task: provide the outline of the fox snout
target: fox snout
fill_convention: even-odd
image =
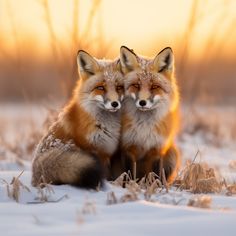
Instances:
[[[136,106],[139,110],[144,111],[150,110],[155,108],[160,98],[160,97],[161,96],[157,95],[151,97],[145,98],[141,98],[137,96],[134,96],[133,94],[132,98],[134,99],[135,103]]]
[[[143,107],[145,107],[147,105],[147,101],[145,100],[139,100],[138,102],[138,106]]]
[[[105,109],[111,112],[115,112],[119,110],[121,107],[121,102],[119,100],[115,100],[111,101],[109,100],[105,102],[104,105]]]
[[[114,112],[118,111],[121,107],[121,102],[117,96],[117,99],[112,98],[114,99],[112,99],[107,97],[105,97],[101,95],[97,95],[96,94],[95,99],[98,103],[101,108],[110,112]]]
[[[142,99],[138,99],[136,102],[136,107],[139,109],[144,111],[147,110],[151,109],[153,107],[154,103],[153,101],[149,99],[144,99],[146,100]]]
[[[105,95],[104,98],[104,105],[105,109],[109,111],[110,112],[114,112],[118,111],[121,107],[121,103],[122,99],[123,90],[121,91],[116,88],[118,87],[112,87],[115,85],[112,85]]]

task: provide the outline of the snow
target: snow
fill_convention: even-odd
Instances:
[[[121,203],[119,199],[126,194],[127,190],[107,182],[103,188],[98,191],[86,190],[66,185],[52,186],[43,190],[49,202],[40,202],[40,193],[37,188],[31,186],[31,175],[29,153],[21,159],[20,163],[15,161],[18,157],[14,150],[6,150],[5,146],[0,144],[0,234],[5,236],[50,235],[105,235],[121,236],[128,235],[204,235],[235,235],[236,229],[236,196],[227,196],[223,193],[217,194],[193,194],[189,192],[178,190],[173,186],[168,192],[164,189],[152,195],[149,201],[145,200],[143,192],[138,193],[138,200]],[[200,151],[196,161],[205,162],[219,170],[219,174],[232,183],[236,181],[236,170],[229,167],[229,163],[236,159],[236,148],[232,139],[227,145],[219,146],[207,143],[204,134],[198,132],[193,135],[185,132],[178,141],[183,158],[183,165],[186,160],[192,160],[198,150]],[[6,121],[13,122],[15,129],[7,123],[1,128],[3,132],[1,137],[16,142],[15,132],[20,118],[22,125],[16,134],[21,135],[24,142],[30,127],[27,121],[27,112],[22,108],[16,107],[16,109],[4,108],[4,115],[0,115],[0,122]],[[20,186],[19,203],[8,196],[7,186],[12,191],[11,181],[13,177],[21,175],[19,179],[23,185],[28,187],[30,191]],[[206,197],[210,197],[212,201],[209,208],[204,209],[188,206],[189,200],[198,197]],[[44,114],[36,110],[30,118],[40,127],[43,121],[38,118],[38,114]],[[112,191],[118,200],[116,204],[107,204],[107,197]],[[6,134],[6,130],[12,129],[10,133]],[[16,119],[16,110],[19,115]]]
[[[37,190],[30,186],[30,193],[25,190],[21,192],[20,202],[17,203],[7,197],[6,186],[1,183],[0,194],[0,232],[4,232],[4,235],[108,235],[155,235],[163,233],[166,235],[197,235],[201,234],[206,235],[235,235],[236,201],[235,197],[213,196],[213,205],[212,209],[203,209],[188,207],[185,204],[176,206],[171,204],[164,203],[165,198],[173,199],[173,197],[188,199],[191,194],[180,192],[176,194],[172,193],[163,193],[158,201],[152,202],[141,200],[134,202],[123,203],[111,205],[106,205],[107,193],[111,191],[120,193],[126,191],[108,184],[105,189],[98,192],[94,191],[88,191],[69,186],[53,186],[55,194],[52,194],[52,199],[56,200],[66,195],[61,201],[53,203],[32,204],[37,196]],[[5,171],[1,173],[1,178],[10,182],[13,176],[17,176],[20,172],[10,171]],[[30,185],[30,171],[25,171],[21,177],[21,181],[28,186]],[[86,204],[93,206],[91,212],[82,212]]]

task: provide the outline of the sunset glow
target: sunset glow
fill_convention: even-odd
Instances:
[[[78,77],[76,62],[76,54],[78,50],[83,49],[98,58],[118,58],[120,46],[124,45],[134,50],[137,54],[153,58],[165,47],[172,47],[174,53],[177,79],[178,83],[181,83],[181,95],[187,94],[191,97],[199,97],[198,92],[203,97],[218,96],[225,100],[220,92],[222,88],[229,94],[234,94],[236,49],[236,1],[232,0],[168,0],[164,1],[158,0],[57,0],[0,0],[0,61],[2,70],[0,74],[0,98],[10,97],[21,98],[28,94],[32,97],[44,97],[46,93],[68,97]],[[48,86],[43,81],[50,82],[52,86]],[[214,84],[215,80],[221,83]],[[227,80],[221,80],[222,76]]]
[[[78,35],[84,34],[83,41],[86,41],[88,36],[94,43],[102,37],[111,48],[110,55],[117,55],[120,45],[126,45],[137,50],[141,54],[155,55],[162,47],[171,46],[177,50],[189,29],[189,22],[194,1],[183,0],[177,1],[162,1],[150,0],[146,1],[142,0],[138,1],[132,0],[108,1],[110,0],[97,1],[97,7],[93,13],[93,1],[78,1]],[[0,5],[1,12],[0,17],[1,39],[5,46],[5,50],[15,48],[16,44],[27,45],[29,41],[32,41],[34,46],[45,53],[50,46],[50,36],[42,3],[44,1],[21,0],[23,1],[9,0],[1,0]],[[231,55],[235,49],[236,30],[234,26],[236,22],[236,1],[209,0],[211,1],[197,1],[198,12],[195,18],[197,22],[191,34],[190,46],[194,56],[201,56],[207,45],[218,44],[223,44],[224,54]],[[62,42],[66,45],[71,43],[71,32],[73,28],[73,11],[74,1],[50,0],[48,5],[54,33],[58,41]],[[88,18],[92,13],[93,17],[92,22],[88,22]]]

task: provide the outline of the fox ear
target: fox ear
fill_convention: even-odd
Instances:
[[[133,70],[138,66],[138,62],[136,54],[130,49],[125,46],[121,46],[120,51],[120,58],[121,66],[125,73],[126,73]]]
[[[116,69],[121,72],[122,72],[122,68],[121,61],[122,60],[118,59],[116,65]]]
[[[174,68],[174,57],[172,49],[170,47],[166,47],[160,52],[158,54],[155,58],[154,61],[154,67],[159,73],[164,71],[173,72]]]
[[[88,77],[95,74],[98,71],[99,67],[98,63],[97,62],[91,55],[86,52],[82,50],[79,50],[77,56],[77,63],[79,70],[82,75],[85,74],[87,78]]]

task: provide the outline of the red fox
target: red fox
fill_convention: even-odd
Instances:
[[[32,166],[32,185],[36,186],[43,182],[55,184],[69,184],[87,188],[96,188],[102,181],[108,168],[109,160],[117,148],[119,142],[121,123],[120,125],[121,114],[120,110],[124,92],[123,87],[123,77],[120,70],[120,64],[119,60],[109,61],[95,59],[86,52],[81,50],[77,56],[77,63],[79,68],[80,78],[73,94],[72,98],[59,115],[57,120],[50,128],[47,134],[39,143]]]
[[[179,166],[179,157],[178,150],[174,144],[174,140],[176,133],[178,122],[179,95],[174,74],[174,58],[172,49],[168,47],[164,49],[153,59],[149,59],[138,56],[131,50],[124,46],[121,46],[120,53],[121,66],[124,74],[125,96],[123,107],[121,127],[121,154],[126,170],[130,170],[135,177],[140,178],[146,175],[150,172],[154,172],[163,177],[163,168],[164,170],[166,179],[170,183],[174,180]]]

